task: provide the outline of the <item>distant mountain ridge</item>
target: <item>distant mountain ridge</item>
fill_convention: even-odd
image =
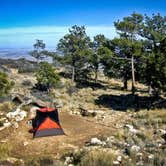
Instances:
[[[15,48],[0,48],[0,58],[10,59],[14,59],[25,58],[31,60],[35,59],[33,57],[29,55],[29,52],[33,49],[28,48],[30,49],[26,48],[19,48],[21,49]]]
[[[28,53],[34,49],[32,48],[0,48],[0,58],[9,59],[17,59],[24,58],[30,60],[34,60],[36,59],[32,57],[32,56]],[[53,51],[54,49],[52,48],[47,49]]]

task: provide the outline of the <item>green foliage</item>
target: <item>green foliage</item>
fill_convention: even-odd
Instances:
[[[166,42],[165,35],[166,37],[166,17],[163,17],[159,14],[156,15],[154,14],[150,17],[146,15],[144,17],[140,14],[134,13],[130,16],[124,17],[122,21],[118,21],[114,23],[117,31],[120,36],[119,38],[115,38],[110,41],[110,48],[115,53],[113,57],[106,56],[103,62],[104,67],[104,71],[106,75],[111,77],[122,78],[124,81],[124,88],[127,89],[127,82],[131,77],[131,63],[130,58],[134,56],[135,75],[137,81],[144,83],[152,87],[155,92],[166,91],[166,86],[165,82],[166,78],[166,62],[165,58],[166,48],[165,46]]]
[[[123,21],[119,21],[119,20],[116,22],[114,24],[117,30],[120,35],[120,37],[126,38],[131,40],[135,38],[136,38],[136,34],[138,33],[139,27],[141,27],[143,19],[143,16],[142,15],[137,13],[133,13],[133,14],[130,15],[132,16],[125,17],[124,16]]]
[[[154,14],[150,17],[146,15],[145,18],[144,24],[142,26],[139,32],[139,35],[145,39],[146,43],[146,47],[144,51],[144,55],[145,63],[143,67],[144,67],[145,71],[146,74],[141,76],[143,77],[141,79],[145,78],[145,82],[150,86],[156,91],[158,92],[161,90],[165,91],[166,90],[166,86],[165,82],[166,78],[166,70],[165,65],[166,67],[165,52],[165,46],[166,26],[165,21],[166,23],[166,18],[165,16],[163,17],[159,14],[156,15]]]
[[[44,54],[45,52],[44,51],[45,47],[45,43],[43,43],[43,40],[39,40],[37,39],[35,44],[32,46],[34,46],[34,50],[30,52],[30,55],[37,59],[37,61],[42,60],[44,58],[45,58],[46,55]]]
[[[93,54],[91,54],[90,61],[91,66],[93,71],[94,71],[95,75],[95,82],[97,82],[98,76],[98,72],[101,67],[102,62],[105,58],[107,56],[113,55],[112,54],[111,50],[107,47],[108,43],[108,39],[106,39],[104,35],[96,35],[94,38],[94,40],[92,44]]]
[[[39,69],[36,73],[37,81],[37,88],[39,88],[41,90],[46,90],[46,91],[53,87],[56,87],[59,82],[60,82],[60,78],[58,74],[56,73],[55,72],[55,68],[54,70],[53,66],[46,62],[41,62],[40,65]]]
[[[134,56],[137,59],[140,55],[141,57],[142,49],[142,42],[138,40],[137,39],[137,34],[143,20],[143,16],[139,14],[135,13],[132,14],[132,15],[128,17],[124,17],[122,21],[118,21],[114,23],[115,27],[117,31],[120,36],[120,38],[114,38],[110,43],[110,47],[114,53],[114,57],[108,58],[110,57],[106,57],[104,63],[103,61],[104,67],[104,71],[106,75],[111,77],[122,78],[124,81],[124,89],[127,89],[127,81],[132,78],[131,77],[131,63],[130,58]]]
[[[85,31],[85,27],[83,26],[79,26],[81,27],[74,25],[70,30],[69,28],[69,33],[65,35],[62,39],[61,38],[58,45],[58,49],[63,55],[63,59],[66,65],[70,65],[72,68],[72,81],[73,81],[87,77],[89,70],[88,66],[89,56],[91,54],[90,45],[90,39],[87,35]]]
[[[10,81],[7,75],[7,74],[0,72],[0,96],[2,96],[8,94],[12,87],[13,87],[14,83],[15,82]]]
[[[25,166],[63,166],[63,163],[61,161],[57,160],[56,161],[53,157],[49,156],[39,156],[41,157],[37,156],[35,157],[26,159],[25,164]]]

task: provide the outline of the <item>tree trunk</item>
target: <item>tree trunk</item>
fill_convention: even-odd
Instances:
[[[73,65],[72,70],[72,82],[76,81],[75,80],[75,67]]]
[[[133,55],[131,59],[132,71],[132,94],[136,93],[135,92],[135,75],[134,62],[134,58]]]
[[[98,79],[98,70],[96,68],[95,73],[95,83],[97,83]]]
[[[128,89],[128,82],[127,78],[124,78],[124,85],[123,89],[126,90]]]
[[[153,90],[151,86],[152,85],[149,85],[148,90],[149,97],[150,96],[154,95],[153,94]]]
[[[125,69],[123,78],[123,82],[124,86],[123,84],[123,90],[127,90],[128,88],[128,73],[127,69]]]

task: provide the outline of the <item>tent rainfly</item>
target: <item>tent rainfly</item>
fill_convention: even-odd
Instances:
[[[34,119],[32,124],[33,126],[33,134],[34,138],[38,137],[53,136],[60,135],[64,135],[64,132],[59,122],[58,111],[56,108],[39,108],[36,113],[36,117]]]

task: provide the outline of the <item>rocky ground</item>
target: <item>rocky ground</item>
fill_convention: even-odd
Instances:
[[[148,88],[140,84],[137,84],[138,91],[135,96],[131,95],[130,91],[121,91],[122,83],[118,80],[109,80],[101,74],[99,84],[87,84],[81,87],[77,85],[73,86],[68,79],[62,78],[60,86],[56,90],[52,90],[50,95],[37,91],[33,88],[36,82],[33,73],[18,73],[17,69],[10,69],[9,76],[15,83],[14,87],[9,98],[3,98],[0,107],[0,165],[47,165],[71,165],[109,166],[114,165],[165,165],[166,145],[166,115],[165,106],[158,104],[158,108],[152,110],[149,105],[153,106],[158,101],[164,102],[166,98],[162,97],[156,100],[150,98],[146,92]],[[54,101],[58,105],[61,124],[64,130],[66,135],[62,136],[48,137],[33,139],[31,134],[27,131],[32,127],[27,124],[29,111],[32,106],[30,103],[37,100],[45,100],[45,99]]]

